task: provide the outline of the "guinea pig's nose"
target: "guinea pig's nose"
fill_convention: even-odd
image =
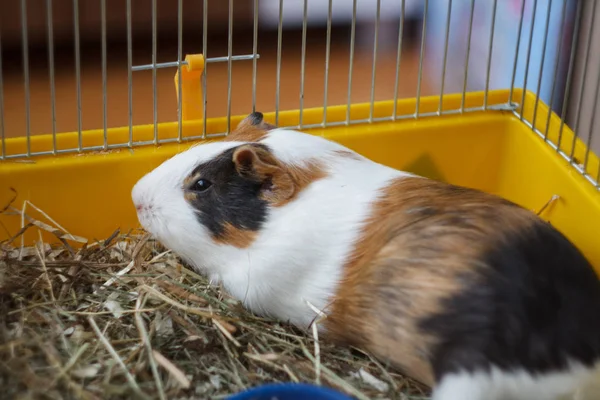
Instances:
[[[152,209],[153,208],[151,204],[143,203],[135,203],[136,210],[137,212],[146,211],[151,211]]]

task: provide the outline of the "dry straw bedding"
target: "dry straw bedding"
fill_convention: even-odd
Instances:
[[[254,315],[220,289],[182,263],[178,257],[142,232],[115,233],[105,240],[95,241],[70,235],[41,210],[29,203],[19,210],[10,205],[0,211],[23,220],[21,232],[11,232],[13,238],[0,244],[0,397],[14,399],[218,399],[257,385],[274,382],[309,382],[333,387],[359,399],[424,399],[427,393],[425,389],[357,349],[338,347],[319,339],[313,329],[304,332],[279,322]],[[22,235],[26,232],[48,231],[57,239],[49,243],[41,239],[32,247],[21,245]]]

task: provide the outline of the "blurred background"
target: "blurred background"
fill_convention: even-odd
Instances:
[[[0,1],[0,27],[4,84],[5,129],[8,136],[22,135],[25,129],[25,98],[23,64],[21,1]],[[58,132],[77,130],[77,96],[75,66],[74,4],[72,0],[53,0],[51,9],[56,81],[56,122]],[[47,133],[51,130],[50,92],[48,60],[48,4],[46,0],[28,0],[26,14],[30,84],[31,130],[32,134]],[[78,20],[80,36],[81,82],[83,129],[101,128],[102,119],[101,0],[79,1]],[[106,0],[108,123],[110,127],[128,125],[127,83],[127,21],[125,0]],[[277,54],[278,1],[260,0],[258,18],[257,110],[273,111],[275,107],[275,81]],[[299,105],[303,2],[285,0],[282,49],[280,109],[296,109]],[[305,86],[305,107],[321,106],[323,102],[326,38],[327,2],[310,0],[308,5],[309,15],[307,34]],[[348,79],[352,1],[336,1],[337,6],[331,34],[331,61],[329,83],[330,104],[346,103]],[[356,28],[356,47],[352,101],[368,101],[370,97],[375,5],[372,1],[359,0],[361,16]],[[393,91],[399,18],[399,10],[391,19],[382,11],[381,35],[382,43],[377,62],[377,98],[391,98]],[[418,59],[418,32],[422,12],[415,1],[407,1],[402,74],[407,76],[400,88],[403,96],[415,96]],[[178,10],[176,1],[156,0],[156,19],[157,62],[177,61]],[[133,65],[152,63],[152,0],[131,0],[132,11]],[[207,57],[226,57],[228,49],[228,1],[207,1]],[[254,0],[234,0],[232,54],[236,55],[253,54]],[[183,0],[183,54],[203,52],[203,0]],[[209,117],[225,116],[227,109],[227,62],[207,65],[207,113]],[[232,114],[246,114],[251,111],[252,61],[234,61],[232,69]],[[133,72],[133,124],[147,124],[153,121],[152,71]],[[177,120],[177,104],[173,78],[177,68],[157,70],[158,122]],[[366,8],[371,11],[371,16],[362,15]],[[389,31],[390,38],[384,39],[384,31]]]
[[[573,46],[577,0],[382,0],[356,0],[356,31],[351,102],[369,102],[371,94],[372,69],[375,64],[375,100],[386,100],[394,97],[398,40],[401,26],[401,50],[398,92],[400,98],[416,97],[419,79],[421,95],[440,95],[442,87],[444,93],[501,88],[525,86],[539,94],[541,99],[560,112],[568,88],[571,101],[578,102],[580,89],[590,88],[582,98],[593,101],[596,73],[583,76],[584,66],[598,68],[600,61],[594,51],[586,58],[586,49],[598,47],[600,29],[589,31],[600,9],[592,6],[595,1],[583,2],[581,28],[583,32]],[[32,134],[48,133],[52,130],[49,54],[50,31],[53,45],[56,109],[56,130],[60,132],[77,130],[76,40],[74,32],[79,29],[82,129],[101,128],[103,123],[102,104],[103,97],[101,48],[102,30],[102,4],[105,8],[107,52],[107,118],[109,127],[129,125],[126,0],[0,0],[0,36],[5,136],[22,136],[26,129],[26,76],[29,84],[30,130]],[[307,19],[304,108],[323,106],[324,96],[328,0],[234,0],[232,14],[232,55],[244,55],[253,53],[253,31],[256,3],[258,20],[257,111],[275,111],[278,32],[280,12],[283,25],[280,110],[299,108],[302,59],[302,28],[305,3]],[[348,96],[353,0],[331,0],[332,21],[327,104],[347,104]],[[131,0],[132,52],[134,66],[152,63],[153,33],[153,0]],[[155,0],[157,62],[177,61],[178,1]],[[227,56],[229,0],[207,0],[207,57]],[[207,117],[227,115],[228,63],[212,63],[207,66]],[[183,0],[183,54],[203,53],[203,0]],[[252,106],[252,61],[234,61],[232,67],[232,114],[248,114]],[[152,71],[135,71],[133,75],[133,124],[153,123],[153,96]],[[157,102],[158,122],[177,120],[177,103],[173,79],[176,67],[157,70]],[[573,86],[565,83],[572,49],[574,53]],[[594,109],[585,109],[581,118],[590,130]],[[376,24],[376,11],[379,3],[381,20]]]

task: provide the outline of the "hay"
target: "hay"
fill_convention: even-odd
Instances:
[[[336,388],[356,398],[422,399],[427,392],[421,386],[386,368],[369,356],[355,349],[338,347],[324,341],[315,341],[315,332],[302,332],[290,326],[253,315],[232,298],[187,267],[173,254],[141,232],[115,233],[108,239],[78,248],[68,243],[82,239],[71,235],[51,220],[45,223],[25,215],[25,211],[7,207],[3,212],[22,217],[23,229],[11,240],[0,243],[0,383],[3,398],[93,399],[118,398],[175,399],[224,398],[243,389],[270,382],[316,382]],[[39,241],[34,247],[20,246],[21,234],[32,229],[45,230],[56,235],[56,246]]]

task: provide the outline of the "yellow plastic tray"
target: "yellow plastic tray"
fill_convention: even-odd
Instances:
[[[337,141],[380,163],[429,177],[497,194],[535,211],[541,209],[554,194],[561,197],[541,214],[580,248],[596,268],[600,272],[600,192],[541,138],[509,111],[487,111],[482,112],[325,128],[309,129],[311,133]],[[122,233],[139,226],[130,197],[131,188],[140,177],[166,159],[190,146],[189,142],[89,153],[34,157],[27,162],[12,160],[0,161],[0,209],[13,197],[12,187],[17,191],[16,208],[27,199],[72,233],[93,240],[106,238],[120,227]],[[0,242],[19,232],[21,224],[19,216],[0,216]],[[51,135],[31,137],[31,151],[52,150]],[[83,146],[102,145],[104,132],[98,130],[83,132]],[[128,127],[108,130],[109,143],[127,143],[129,132]],[[202,120],[183,122],[183,137],[198,135],[202,130]],[[152,140],[153,125],[134,126],[134,140]],[[77,133],[64,133],[57,138],[58,148],[77,147]],[[323,108],[304,110],[304,124],[321,123],[323,115]],[[163,123],[158,128],[160,138],[177,138],[177,123]],[[328,122],[345,121],[346,106],[327,108]],[[420,113],[437,112],[439,97],[420,99]],[[226,118],[207,119],[207,134],[226,130]],[[507,103],[509,90],[490,91],[488,105]],[[25,138],[8,139],[6,149],[9,154],[25,151]],[[374,117],[391,116],[393,101],[375,103]],[[298,124],[299,112],[292,111],[280,113],[280,125],[292,126]],[[414,113],[416,99],[400,100],[397,105],[398,115]],[[369,104],[351,105],[351,119],[368,118]],[[556,144],[561,120],[553,114],[550,121],[549,139]],[[444,98],[443,110],[458,109],[461,101],[461,95],[449,95]],[[526,96],[524,117],[531,122],[536,96],[528,92]],[[544,131],[548,109],[541,101],[537,113],[536,126]],[[574,133],[564,126],[561,148],[569,154]],[[480,106],[483,102],[483,93],[468,93],[465,107]],[[575,157],[582,161],[587,148],[577,139]],[[598,170],[598,158],[592,154],[587,165],[590,172]],[[29,230],[25,237],[28,244],[38,239],[37,228]],[[520,103],[522,90],[514,90],[513,102]],[[244,116],[233,117],[231,123],[234,127]],[[274,121],[274,113],[265,113],[265,120]],[[56,241],[52,236],[45,234],[43,240]],[[41,217],[30,209],[31,216]]]

